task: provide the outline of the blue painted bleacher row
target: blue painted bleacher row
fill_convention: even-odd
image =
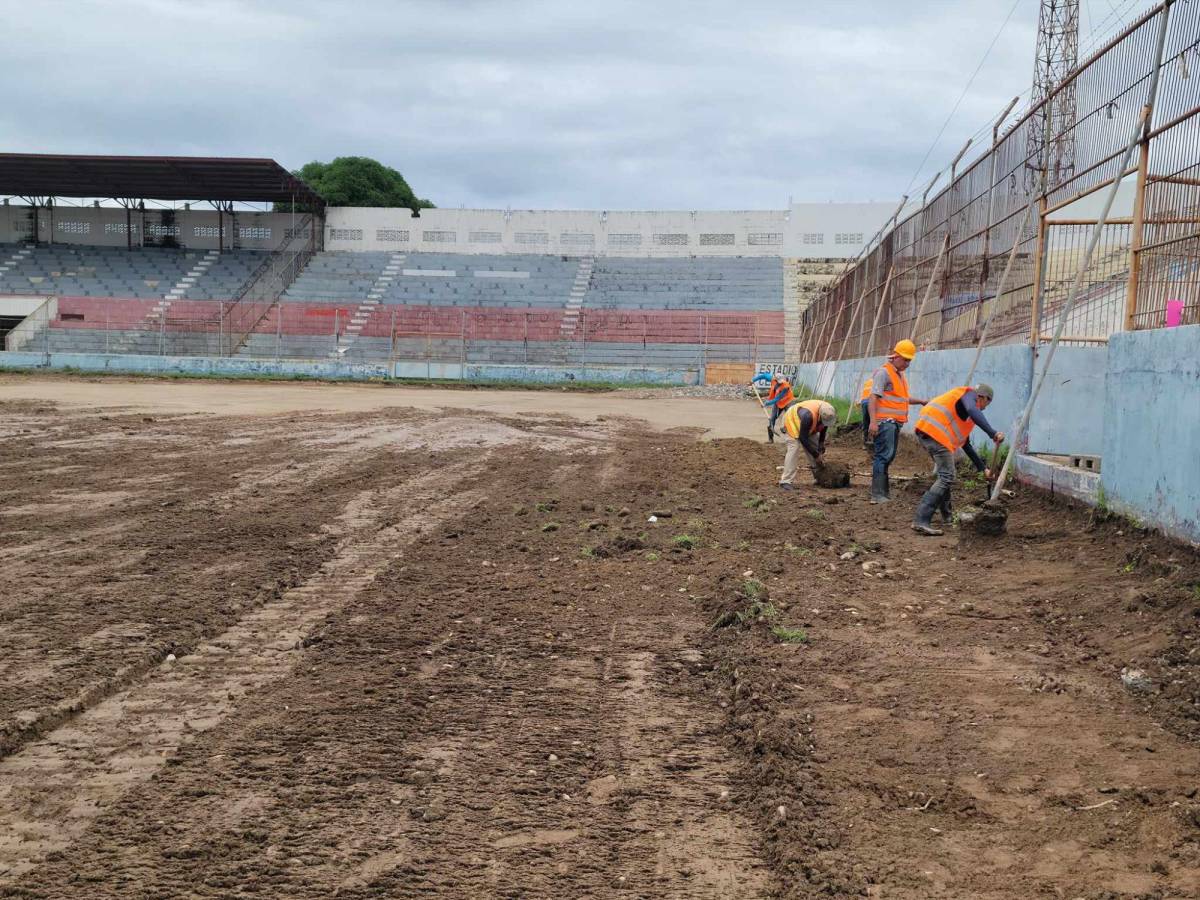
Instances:
[[[97,247],[61,244],[32,246],[0,244],[0,267],[13,260],[0,275],[0,293],[17,294],[149,299],[162,297],[180,282],[204,256],[204,252],[172,248],[143,247],[132,250],[116,247]],[[237,293],[264,256],[262,251],[242,251],[223,252],[217,262],[187,288],[187,299],[229,299]]]
[[[600,257],[596,261],[586,302],[589,307],[599,309],[731,311],[773,311],[783,309],[783,261],[777,258],[717,258],[653,259]]]
[[[721,258],[655,259],[601,257],[596,259],[583,305],[600,309],[727,311],[771,311],[783,309],[783,265],[781,259]],[[536,308],[563,308],[579,267],[577,259],[546,255],[507,255],[499,256],[411,252],[404,257],[403,270],[381,293],[380,303],[387,305]],[[299,302],[347,303],[365,300],[393,256],[386,252],[323,252],[314,257],[282,299]]]
[[[470,307],[561,308],[565,305],[578,268],[578,261],[555,256],[513,255],[503,256],[427,253],[405,254],[401,273],[380,290],[380,303],[387,305],[418,305]],[[286,301],[335,303],[365,300],[394,255],[384,252],[323,252],[313,258],[282,298]]]

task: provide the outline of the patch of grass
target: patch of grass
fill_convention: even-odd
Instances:
[[[1191,585],[1191,591],[1193,599],[1200,602],[1200,582],[1195,584]]]
[[[703,519],[697,518],[690,518],[685,527],[692,531],[702,532],[707,529],[707,524]]]
[[[699,546],[700,542],[699,538],[693,535],[687,534],[681,534],[674,537],[672,540],[673,545],[680,548],[690,550],[694,549]]]
[[[553,532],[558,530],[560,526],[557,522],[547,522],[542,526],[541,531],[544,532]]]
[[[769,506],[769,502],[761,496],[754,495],[743,502],[745,507],[754,511],[763,511]]]
[[[749,541],[743,540],[737,544],[736,549],[741,552],[749,551],[751,549],[751,545]]]
[[[802,629],[779,625],[776,625],[771,628],[772,633],[783,642],[790,643],[806,643],[808,640],[808,634]]]
[[[649,561],[656,561],[660,559],[660,554],[655,551],[646,551],[644,554],[644,558]]]
[[[548,501],[540,501],[535,505],[535,509],[540,513],[544,513],[552,511],[557,508],[557,500],[550,500]]]
[[[580,555],[585,558],[590,558],[588,559],[597,558],[593,547],[589,546],[585,546],[581,548]]]
[[[824,513],[822,510],[815,508],[809,508],[805,510],[805,515],[811,518],[819,520],[823,520],[826,518]]]
[[[1122,573],[1127,574],[1133,573],[1136,569],[1137,566],[1136,561],[1129,561],[1123,565],[1121,569]]]
[[[844,422],[852,423],[861,421],[861,408],[857,400],[851,400],[825,395],[814,397],[811,387],[804,385],[795,385],[795,395],[799,400],[818,399],[830,403],[834,408],[837,415],[837,422],[840,424]],[[864,378],[869,377],[870,373],[864,374]],[[847,421],[847,411],[850,415]]]
[[[744,625],[762,621],[770,621],[778,616],[778,610],[773,604],[766,600],[754,600],[748,607],[736,613],[738,623]]]
[[[748,578],[743,581],[740,592],[744,597],[752,601],[757,601],[764,600],[769,597],[769,590],[765,584],[755,579]]]
[[[785,550],[795,555],[802,557],[812,556],[812,550],[809,548],[795,545],[789,542],[785,542],[784,546]]]

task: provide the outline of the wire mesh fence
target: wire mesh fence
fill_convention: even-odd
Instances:
[[[1043,103],[1051,104],[1062,91],[1072,92],[1077,113],[1074,123],[1043,141],[1031,141],[1031,129],[1048,126],[1039,106],[1031,109],[945,187],[886,232],[802,315],[801,361],[876,355],[904,337],[927,349],[974,346],[986,322],[989,342],[1039,341],[1060,309],[1100,208],[1100,190],[1121,179],[1121,202],[1084,277],[1084,291],[1065,333],[1068,340],[1097,341],[1122,328],[1151,328],[1198,321],[1197,256],[1200,251],[1200,3],[1178,0],[1154,6],[1081,63]],[[1119,172],[1126,140],[1140,117],[1154,70],[1160,71],[1159,95],[1133,167]],[[1156,54],[1156,36],[1161,16],[1168,16],[1168,37],[1161,60]],[[1001,294],[1000,278],[1011,255],[1013,266]]]

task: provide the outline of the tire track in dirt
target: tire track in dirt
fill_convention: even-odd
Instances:
[[[184,742],[220,724],[240,697],[284,676],[291,669],[308,632],[327,615],[360,594],[429,525],[454,516],[477,499],[461,491],[445,499],[445,487],[473,472],[473,467],[457,466],[415,479],[390,492],[366,491],[353,499],[332,529],[342,531],[335,553],[314,576],[177,661],[164,663],[152,679],[112,696],[0,762],[0,886],[32,869],[43,856],[67,847],[106,806],[169,762],[171,754]],[[379,529],[379,516],[398,504],[420,510],[394,524]]]

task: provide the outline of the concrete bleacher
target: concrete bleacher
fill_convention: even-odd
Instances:
[[[282,297],[287,302],[363,302],[374,293],[382,305],[406,305],[499,308],[561,308],[567,302],[579,265],[578,260],[546,255],[499,256],[428,253],[397,254],[373,252],[326,252],[317,254]],[[401,261],[399,271],[391,278],[381,279],[392,260]]]
[[[49,295],[79,297],[111,297],[137,299],[161,298],[184,281],[205,257],[205,252],[171,248],[143,247],[132,249],[62,244],[36,245],[0,245],[0,294]],[[188,299],[228,299],[235,296],[263,258],[263,251],[226,251],[218,256],[215,262],[184,288]]]
[[[601,257],[596,260],[585,305],[594,309],[654,310],[670,309],[708,312],[773,311],[783,309],[784,277],[783,261],[778,258],[708,258],[704,257],[657,259]]]

